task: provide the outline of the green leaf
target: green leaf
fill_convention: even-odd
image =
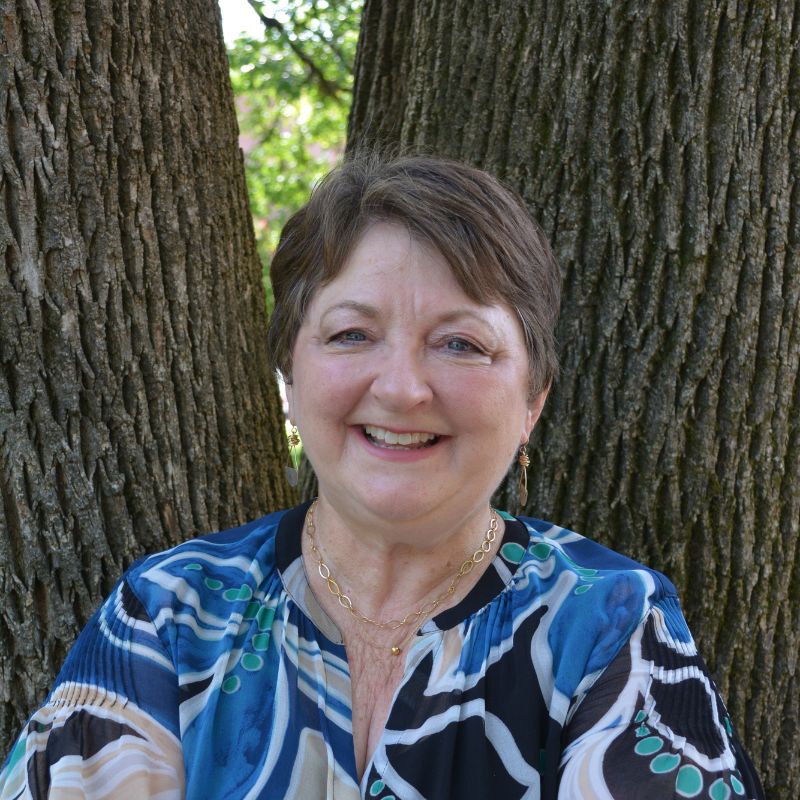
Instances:
[[[251,5],[269,21],[261,38],[240,37],[228,50],[230,73],[235,95],[251,210],[259,254],[265,267],[264,278],[270,312],[272,301],[267,269],[284,223],[307,199],[314,184],[337,163],[344,151],[347,121],[352,93],[352,74],[362,1],[319,0],[266,2],[251,1]]]

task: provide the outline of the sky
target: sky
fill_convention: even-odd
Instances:
[[[260,35],[263,30],[262,25],[258,17],[246,0],[219,0],[219,5],[221,10],[225,43],[229,45],[243,32],[255,37]]]

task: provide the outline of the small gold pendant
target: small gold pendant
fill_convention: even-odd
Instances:
[[[398,656],[401,652],[401,648],[397,646],[392,646],[390,649],[391,654],[394,656]]]

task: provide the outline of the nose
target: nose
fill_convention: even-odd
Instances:
[[[423,362],[423,354],[412,347],[399,345],[387,349],[379,363],[371,387],[371,393],[388,411],[403,412],[430,401],[433,395],[426,366]]]

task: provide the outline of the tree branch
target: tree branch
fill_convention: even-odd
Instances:
[[[348,90],[329,80],[317,65],[305,52],[297,42],[290,37],[284,25],[278,20],[263,13],[259,0],[247,0],[251,6],[258,15],[266,29],[277,30],[288,45],[295,54],[307,68],[323,93],[335,100],[341,102],[341,94]]]

